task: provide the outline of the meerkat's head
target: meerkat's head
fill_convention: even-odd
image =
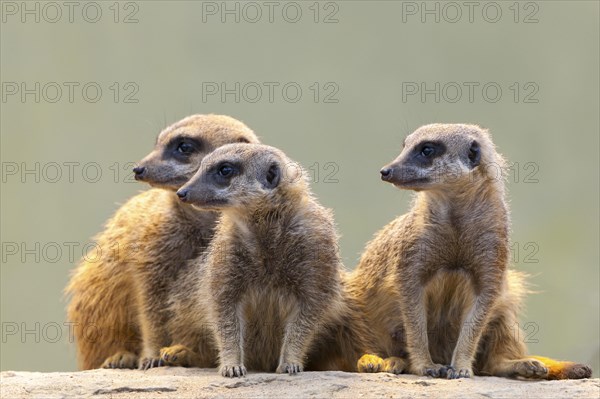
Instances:
[[[389,182],[402,189],[409,189],[417,191],[447,188],[452,185],[463,184],[478,178],[493,178],[501,180],[505,163],[501,155],[497,153],[488,132],[476,125],[458,124],[430,124],[419,128],[405,139],[402,151],[396,159],[380,170],[382,180]]]
[[[259,143],[258,139],[251,129],[241,122],[227,115],[193,115],[185,118],[164,129],[158,136],[154,150],[137,164],[134,170],[136,180],[145,182],[153,186],[168,189],[175,191],[191,178],[199,168],[202,160],[206,155],[221,146],[230,143]]]
[[[281,151],[273,147],[257,144],[246,145],[236,144],[228,144],[217,149],[203,159],[201,167],[191,180],[178,190],[177,194],[181,200],[203,209],[236,209],[241,210],[254,208],[266,204],[273,203],[274,198],[283,193],[292,194],[287,197],[293,199],[293,193],[302,191],[306,189],[305,177],[300,166],[291,160]]]

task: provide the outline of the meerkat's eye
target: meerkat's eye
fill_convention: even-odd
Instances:
[[[426,145],[422,147],[421,151],[421,155],[425,156],[423,157],[428,157],[432,156],[435,152],[434,146]]]
[[[234,168],[231,166],[227,164],[223,165],[218,169],[218,174],[222,177],[230,177],[234,172]]]
[[[178,152],[182,154],[189,154],[194,151],[194,146],[191,144],[186,142],[182,142],[178,145],[177,150]]]

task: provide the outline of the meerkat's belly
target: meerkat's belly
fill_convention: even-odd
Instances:
[[[273,289],[266,289],[250,292],[243,302],[242,312],[245,323],[243,340],[244,352],[244,363],[249,370],[274,372],[278,364],[286,325],[289,318],[298,308],[296,300],[290,296]]]
[[[467,275],[458,270],[441,270],[426,285],[426,301],[429,347],[433,362],[444,364],[450,364],[455,346],[466,316],[473,304],[475,297],[472,284]]]

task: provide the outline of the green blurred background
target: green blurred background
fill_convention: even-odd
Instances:
[[[596,377],[600,367],[599,306],[599,7],[598,1],[476,2],[471,14],[463,3],[368,1],[269,3],[158,1],[76,3],[71,12],[59,1],[59,9],[44,2],[2,2],[1,38],[1,146],[2,168],[1,216],[2,265],[1,270],[1,370],[76,370],[74,345],[69,343],[62,291],[85,246],[123,201],[147,187],[131,181],[130,166],[150,151],[158,132],[165,126],[191,113],[224,113],[242,120],[255,130],[264,142],[281,148],[313,172],[314,190],[323,204],[334,209],[340,232],[342,256],[348,268],[353,268],[365,244],[380,227],[408,209],[411,195],[379,181],[379,168],[398,154],[403,137],[422,124],[433,122],[470,122],[489,127],[501,152],[515,164],[509,185],[513,221],[514,267],[532,274],[531,281],[538,293],[527,297],[527,310],[522,319],[530,352],[592,364]],[[234,91],[238,81],[240,90],[221,99],[221,82]],[[421,82],[433,93],[421,98]],[[103,94],[93,103],[98,86]],[[268,84],[275,88],[270,100]],[[22,89],[32,90],[22,98]],[[457,100],[457,86],[463,91]],[[474,88],[471,100],[468,85]]]

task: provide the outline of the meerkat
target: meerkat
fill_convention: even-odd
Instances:
[[[70,298],[67,310],[67,318],[73,324],[80,370],[102,367],[117,368],[132,368],[137,367],[140,355],[151,361],[155,356],[154,345],[169,344],[161,325],[169,316],[166,303],[169,288],[166,282],[172,280],[186,264],[187,260],[194,258],[208,246],[218,215],[210,211],[200,211],[184,205],[177,198],[174,192],[195,174],[203,157],[221,145],[234,142],[255,143],[259,141],[251,129],[236,119],[221,115],[193,115],[171,125],[160,132],[154,149],[134,170],[136,180],[150,184],[153,188],[137,195],[125,203],[107,223],[105,230],[94,238],[102,255],[93,259],[83,259],[73,273],[65,292]],[[217,358],[213,353],[213,360],[203,358],[201,364],[213,364]],[[209,347],[204,352],[208,354],[215,351]]]
[[[509,269],[509,211],[505,195],[504,174],[506,162],[496,150],[488,131],[474,125],[454,124],[433,124],[421,127],[407,137],[400,155],[381,170],[381,178],[399,188],[417,191],[411,210],[384,227],[367,246],[357,267],[350,278],[352,290],[366,311],[373,334],[380,338],[375,354],[362,357],[358,366],[361,371],[379,370],[397,372],[407,370],[414,374],[453,378],[468,378],[475,374],[508,377],[539,378],[585,378],[591,376],[591,369],[584,365],[527,355],[525,346],[516,333],[519,311],[523,297],[527,290],[523,273]],[[393,362],[383,365],[379,356],[390,356]]]
[[[245,376],[248,370],[295,374],[303,371],[307,355],[321,327],[337,317],[339,308],[343,307],[341,274],[343,269],[337,247],[337,235],[331,211],[321,206],[311,193],[303,169],[279,150],[268,146],[231,144],[219,148],[205,157],[197,174],[176,193],[181,200],[202,209],[221,211],[221,216],[208,249],[190,278],[196,279],[195,314],[201,309],[207,310],[208,325],[212,329],[219,352],[220,373],[227,377]],[[190,293],[181,291],[180,296],[189,297]]]

